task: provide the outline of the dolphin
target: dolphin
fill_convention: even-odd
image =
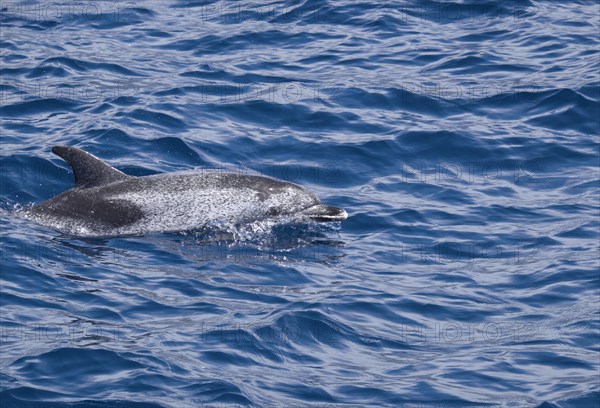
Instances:
[[[76,147],[54,146],[52,152],[62,158],[71,166],[75,179],[74,187],[48,200],[22,211],[22,215],[26,218],[69,235],[85,237],[104,237],[138,235],[159,232],[173,232],[231,225],[238,225],[266,219],[279,219],[303,222],[315,221],[320,222],[345,220],[348,215],[344,209],[322,204],[316,195],[298,185],[268,177],[210,170],[176,172],[137,177],[128,175],[112,167],[98,158]]]

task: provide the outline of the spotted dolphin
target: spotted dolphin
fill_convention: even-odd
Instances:
[[[75,185],[70,189],[48,200],[26,209],[22,213],[26,218],[69,235],[89,237],[104,237],[130,235],[140,235],[157,232],[173,232],[199,229],[223,225],[238,225],[255,221],[280,217],[295,222],[324,221],[340,221],[348,218],[345,209],[322,204],[315,194],[298,185],[264,176],[205,170],[176,172],[137,177],[128,175],[116,169],[94,156],[76,147],[54,146],[52,152],[64,159],[71,167],[75,178]]]

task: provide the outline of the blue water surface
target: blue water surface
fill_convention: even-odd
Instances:
[[[1,230],[0,399],[2,407],[490,407],[599,407],[599,116],[600,112],[599,5],[597,1],[402,1],[295,0],[266,2],[194,0],[130,2],[60,1],[1,2]],[[350,216],[345,222],[326,225],[247,225],[234,230],[98,239],[77,239],[19,218],[18,210],[63,192],[74,183],[69,167],[50,150],[56,144],[81,147],[133,176],[205,168],[262,174],[298,183],[316,192],[325,203],[346,208]]]

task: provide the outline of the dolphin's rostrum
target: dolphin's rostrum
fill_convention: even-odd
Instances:
[[[75,186],[63,193],[23,211],[25,217],[70,235],[93,237],[104,236],[137,235],[155,232],[175,232],[224,225],[237,225],[264,219],[282,217],[295,221],[339,221],[347,218],[347,213],[343,209],[322,204],[315,194],[295,184],[263,176],[205,170],[179,172],[137,177],[127,175],[105,163],[96,157],[76,147],[56,146],[51,150],[66,161],[72,168],[75,178]]]

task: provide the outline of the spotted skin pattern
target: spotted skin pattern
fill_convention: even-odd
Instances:
[[[322,205],[315,194],[295,184],[263,176],[226,173],[218,171],[180,172],[138,177],[127,176],[91,155],[75,148],[62,151],[55,147],[54,152],[65,157],[74,170],[77,183],[72,189],[23,211],[22,216],[69,235],[92,237],[134,235],[139,235],[156,232],[172,232],[231,225],[237,225],[275,217],[299,220],[331,221],[345,219],[347,215],[343,209]],[[103,176],[87,182],[94,172],[89,170],[90,166],[96,166]],[[86,177],[81,176],[84,167]]]

